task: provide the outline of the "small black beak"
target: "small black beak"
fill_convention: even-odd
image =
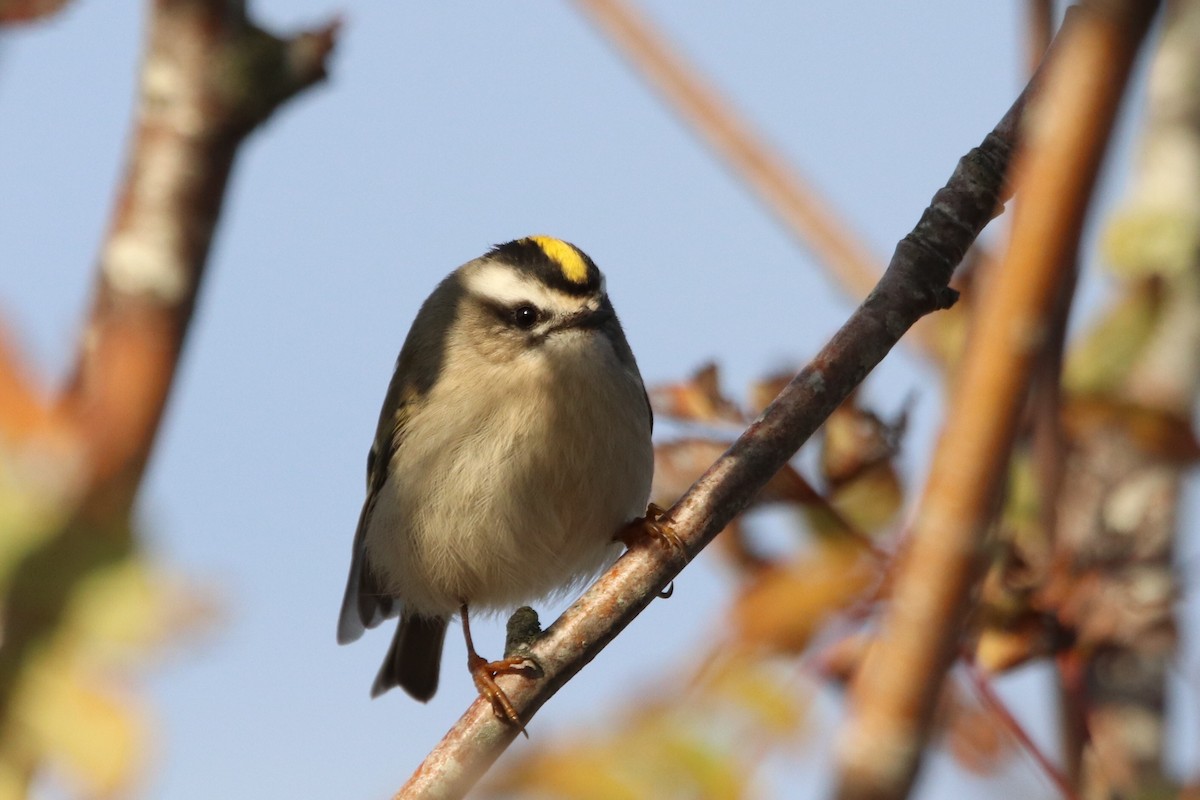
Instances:
[[[606,304],[596,309],[585,309],[575,313],[564,319],[555,326],[554,330],[579,329],[587,330],[600,328],[615,317],[613,310]]]

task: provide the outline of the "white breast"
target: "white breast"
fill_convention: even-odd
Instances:
[[[558,337],[510,362],[497,364],[462,349],[450,360],[456,367],[441,376],[423,409],[408,422],[366,531],[367,562],[409,611],[431,615],[452,614],[464,600],[474,608],[505,610],[571,587],[595,574],[617,551],[611,540],[623,524],[645,512],[653,466],[649,416],[640,379],[618,362],[607,340],[598,333],[579,331]]]

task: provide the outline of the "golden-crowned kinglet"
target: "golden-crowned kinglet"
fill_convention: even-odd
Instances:
[[[605,290],[604,278],[592,260],[572,244],[548,237],[534,236],[503,244],[452,272],[424,302],[403,344],[383,406],[367,469],[367,495],[354,540],[351,566],[338,627],[338,643],[350,642],[389,617],[400,616],[397,632],[371,690],[374,697],[398,685],[418,700],[427,701],[436,691],[444,636],[449,617],[461,611],[469,665],[478,689],[519,725],[506,698],[491,679],[515,660],[488,663],[475,654],[468,627],[467,610],[503,610],[574,587],[595,575],[614,554],[614,535],[646,511],[653,468],[650,408],[636,362]]]

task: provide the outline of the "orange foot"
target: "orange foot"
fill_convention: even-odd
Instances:
[[[522,672],[538,672],[539,666],[536,661],[528,657],[512,657],[490,662],[478,655],[474,648],[469,626],[467,603],[461,605],[462,624],[468,653],[467,665],[478,692],[491,703],[497,716],[506,719],[516,727],[528,738],[528,734],[519,716],[507,695],[494,680],[498,674],[512,674]]]
[[[683,542],[669,526],[661,521],[666,512],[660,507],[652,503],[647,508],[646,515],[627,524],[614,536],[614,541],[620,541],[631,549],[637,544],[647,538],[654,540],[666,546],[677,555],[686,560],[687,556]]]
[[[506,719],[516,727],[528,738],[528,734],[520,718],[508,697],[495,681],[495,677],[500,674],[510,674],[536,671],[537,664],[530,658],[518,657],[489,662],[472,651],[468,656],[468,668],[471,673],[474,683],[481,696],[489,701],[498,716]]]

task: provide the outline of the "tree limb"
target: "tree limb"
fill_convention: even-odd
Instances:
[[[0,649],[0,741],[10,741],[12,731],[28,723],[14,698],[36,671],[79,585],[93,572],[128,555],[135,545],[128,517],[168,396],[197,296],[231,167],[242,139],[287,99],[323,78],[337,23],[284,41],[251,25],[242,4],[228,0],[153,0],[150,11],[135,129],[128,163],[99,262],[97,284],[74,370],[56,404],[26,382],[16,357],[0,343],[0,435],[6,435],[20,411],[28,434],[42,421],[53,420],[56,427],[31,445],[45,459],[63,453],[55,437],[70,436],[69,459],[57,457],[55,474],[74,478],[70,491],[63,489],[49,528],[18,543],[25,549],[10,553],[13,579],[2,587],[4,645]],[[41,757],[21,749],[19,758]],[[13,754],[0,746],[0,760]],[[11,443],[0,437],[0,450]]]
[[[129,507],[163,413],[203,275],[226,184],[239,146],[244,137],[290,97],[323,78],[337,23],[283,41],[249,23],[243,5],[219,0],[157,0],[152,5],[132,150],[98,266],[98,279],[74,370],[60,401],[65,411],[78,422],[88,443],[93,497],[104,495],[108,506]]]

